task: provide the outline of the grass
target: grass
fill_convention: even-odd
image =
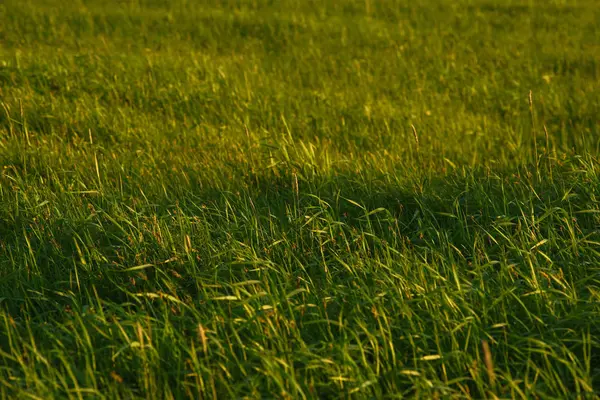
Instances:
[[[375,1],[159,0],[106,1],[6,0],[0,4],[0,391],[2,398],[600,398],[600,40],[600,8],[596,1],[474,0]]]

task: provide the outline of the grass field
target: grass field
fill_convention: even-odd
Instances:
[[[0,392],[2,398],[281,398],[600,398],[600,4],[595,0],[110,0],[0,0]]]

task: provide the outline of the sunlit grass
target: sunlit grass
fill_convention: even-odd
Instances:
[[[600,209],[599,205],[600,9],[596,2],[500,1],[205,1],[59,2],[52,0],[5,1],[0,7],[0,392],[4,398],[530,398],[598,398],[600,371]]]

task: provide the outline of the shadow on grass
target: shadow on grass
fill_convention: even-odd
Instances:
[[[84,213],[68,210],[58,217],[39,220],[34,209],[24,209],[18,218],[4,215],[0,233],[3,237],[2,278],[3,308],[19,324],[25,321],[43,336],[45,324],[78,324],[134,334],[133,321],[152,320],[156,330],[178,332],[178,337],[155,335],[161,362],[185,370],[182,359],[173,349],[185,349],[187,337],[195,337],[198,323],[209,324],[221,341],[229,341],[231,351],[225,349],[230,376],[217,384],[217,392],[227,392],[227,382],[244,382],[244,365],[261,365],[263,359],[301,348],[294,356],[294,366],[308,383],[312,378],[323,396],[336,396],[335,388],[311,372],[311,353],[365,373],[377,363],[386,364],[373,391],[411,386],[411,381],[398,373],[400,366],[411,366],[412,352],[398,352],[392,361],[386,349],[390,342],[395,349],[410,348],[422,356],[444,349],[450,378],[463,376],[465,368],[477,359],[479,340],[488,339],[497,345],[499,368],[520,377],[530,365],[543,365],[545,356],[535,353],[536,341],[550,342],[553,352],[560,352],[570,339],[569,354],[599,360],[597,346],[587,350],[578,333],[600,334],[592,293],[583,287],[599,287],[598,254],[589,243],[598,242],[596,189],[599,184],[592,171],[574,167],[539,180],[517,171],[499,176],[480,171],[434,178],[420,177],[393,184],[390,178],[343,174],[305,179],[282,170],[237,180],[226,189],[202,188],[194,178],[175,196],[148,189],[143,199],[137,191],[89,198],[79,206],[88,210]],[[133,356],[113,362],[98,361],[100,370],[116,370],[134,391],[143,391],[136,370],[139,360]],[[292,333],[281,345],[263,329],[272,307]],[[114,360],[114,345],[122,339],[93,334],[97,360]],[[182,373],[174,368],[166,379],[176,388]],[[484,393],[475,377],[467,383],[472,393]],[[252,340],[266,343],[259,353],[252,353]],[[570,389],[569,370],[556,366]],[[241,337],[249,343],[244,348],[231,345]],[[362,360],[363,364],[348,363],[347,356]],[[390,325],[382,331],[382,314]],[[432,374],[446,374],[439,365]],[[93,308],[103,316],[85,314]],[[496,328],[499,321],[512,329]],[[246,358],[242,366],[231,360]],[[218,366],[204,373],[218,374]],[[2,346],[9,345],[3,333]],[[500,358],[510,353],[511,361]]]
[[[285,243],[285,254],[306,265],[318,265],[344,255],[349,258],[355,253],[365,257],[380,255],[389,250],[417,254],[426,262],[457,256],[461,263],[471,266],[500,257],[518,264],[526,261],[521,245],[535,245],[545,238],[554,242],[572,243],[571,251],[553,245],[547,255],[555,264],[585,262],[597,254],[580,242],[596,240],[598,219],[595,186],[589,175],[573,172],[557,173],[553,180],[547,177],[537,181],[533,175],[516,171],[501,176],[475,170],[467,174],[451,174],[437,178],[421,177],[395,184],[385,177],[371,177],[349,174],[303,179],[292,173],[265,173],[232,183],[229,191],[202,187],[192,182],[187,188],[179,188],[176,203],[159,193],[140,196],[139,192],[123,193],[119,196],[89,197],[80,203],[81,210],[66,210],[61,217],[44,218],[40,209],[22,210],[19,216],[6,216],[0,228],[5,254],[2,261],[5,302],[12,310],[30,290],[48,292],[68,290],[82,291],[91,282],[101,296],[124,302],[128,296],[124,286],[131,277],[122,270],[146,264],[161,265],[167,261],[177,274],[183,273],[208,280],[240,280],[232,268],[223,268],[245,257],[289,265],[282,253],[276,258],[267,249],[277,241]],[[141,284],[148,290],[161,290],[160,280],[155,273],[153,279],[146,276]],[[200,289],[195,278],[196,283],[184,289],[194,296]],[[323,275],[323,267],[318,267],[303,272]],[[339,283],[348,278],[340,271]]]

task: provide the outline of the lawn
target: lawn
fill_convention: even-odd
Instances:
[[[192,398],[201,399],[424,398],[600,398],[600,4],[595,0],[73,0],[1,0],[0,7],[0,392],[1,398]]]

